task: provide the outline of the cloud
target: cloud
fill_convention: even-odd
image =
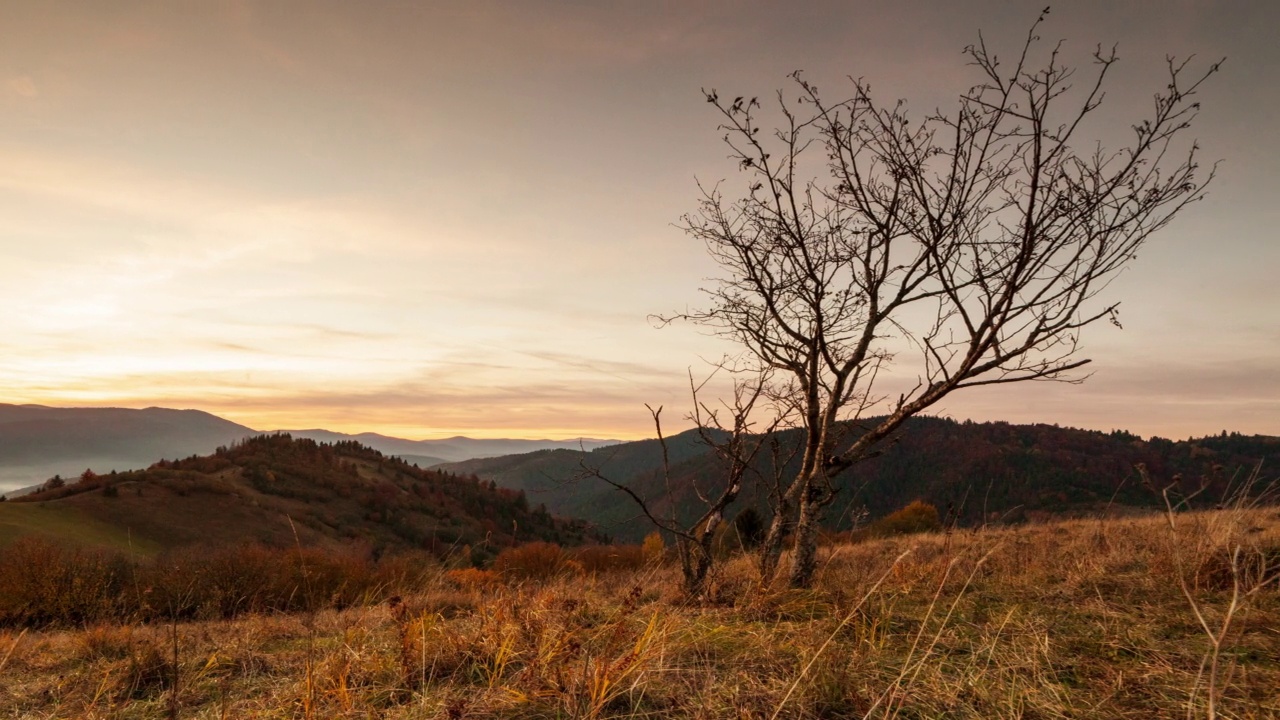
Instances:
[[[667,369],[648,364],[588,357],[545,351],[518,351],[523,355],[575,370],[584,370],[595,375],[604,375],[630,383],[638,383],[637,378],[653,379],[657,377],[669,378],[670,374]]]
[[[642,401],[688,407],[686,368],[727,348],[687,326],[654,333],[644,314],[705,302],[695,289],[714,269],[700,247],[668,225],[697,200],[693,178],[735,177],[699,86],[767,96],[800,67],[833,98],[849,89],[843,73],[867,77],[882,100],[906,94],[918,113],[938,101],[945,110],[974,76],[958,52],[982,27],[1001,52],[1016,48],[1039,6],[1012,12],[999,0],[939,4],[920,0],[782,4],[762,1],[647,4],[446,0],[436,3],[236,2],[198,10],[87,4],[78,13],[50,13],[35,6],[8,24],[0,99],[20,107],[0,148],[0,302],[1,396],[59,403],[182,404],[227,409],[255,425],[332,424],[363,429],[502,428],[585,424],[648,429]],[[1258,351],[1278,341],[1243,329],[1272,328],[1277,286],[1267,275],[1276,151],[1265,118],[1276,106],[1274,86],[1261,80],[1211,86],[1203,135],[1211,152],[1229,135],[1242,147],[1224,168],[1242,179],[1196,209],[1202,223],[1178,225],[1168,247],[1125,278],[1126,333],[1096,333],[1097,374],[1082,386],[1018,386],[957,395],[949,411],[996,419],[1046,420],[1174,435],[1236,427],[1277,431],[1280,358]],[[1113,3],[1053,14],[1045,41],[1067,36],[1072,57],[1120,33],[1123,51],[1160,75],[1164,50],[1210,52],[1227,32],[1259,60],[1228,71],[1265,74],[1277,52],[1258,9],[1249,23],[1203,23],[1201,12],[1160,14]],[[1147,103],[1150,75],[1120,76],[1111,91],[1116,104]],[[1235,118],[1230,134],[1215,118]]]
[[[34,80],[30,76],[24,75],[10,78],[7,82],[8,89],[13,93],[24,98],[34,98],[40,95],[39,90]]]
[[[953,417],[1018,422],[1052,422],[1098,430],[1125,429],[1142,434],[1176,438],[1207,435],[1224,429],[1267,435],[1280,435],[1276,419],[1280,414],[1280,357],[1253,356],[1232,360],[1133,363],[1099,365],[1094,374],[1078,386],[1059,383],[1026,383],[954,393],[941,404],[937,413]]]

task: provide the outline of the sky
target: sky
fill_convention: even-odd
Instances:
[[[861,76],[883,97],[905,97],[913,108],[948,107],[976,78],[960,51],[979,37],[1011,54],[1044,4],[992,0],[797,2],[299,2],[3,2],[0,18],[0,402],[54,405],[200,408],[258,429],[322,427],[412,437],[641,437],[653,434],[646,404],[662,405],[672,427],[689,406],[688,377],[733,348],[688,326],[656,328],[649,315],[698,306],[714,265],[676,222],[696,207],[698,185],[736,176],[701,90],[769,98],[797,68],[833,97]],[[1023,383],[956,393],[933,411],[948,418],[1048,423],[1178,438],[1224,430],[1280,435],[1280,205],[1277,201],[1280,3],[1240,1],[1085,1],[1054,7],[1040,35],[1063,40],[1066,60],[1084,65],[1096,44],[1117,45],[1120,63],[1110,85],[1098,139],[1119,140],[1162,87],[1166,54],[1227,62],[1204,89],[1195,133],[1207,158],[1223,161],[1207,196],[1154,238],[1107,292],[1121,303],[1123,330],[1099,324],[1082,337],[1093,375],[1082,385]]]

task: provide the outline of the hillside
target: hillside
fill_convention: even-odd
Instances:
[[[158,459],[210,454],[216,449],[262,432],[198,410],[99,408],[57,408],[32,405],[0,404],[0,495],[39,484],[56,475],[73,478],[88,468],[100,473],[145,468]],[[522,453],[547,448],[593,449],[616,443],[611,440],[567,440],[479,439],[457,437],[435,440],[411,440],[370,433],[353,435],[317,429],[289,432],[293,436],[328,443],[355,442],[422,467],[473,458]]]
[[[84,477],[4,503],[0,518],[0,541],[34,533],[120,549],[128,541],[133,551],[197,545],[228,545],[252,542],[284,548],[298,542],[311,546],[365,545],[377,553],[400,548],[421,548],[442,557],[469,544],[479,560],[515,543],[540,539],[574,546],[594,536],[583,523],[555,519],[542,508],[530,508],[522,492],[498,488],[471,476],[424,470],[353,442],[328,445],[280,434],[254,437],[218,450],[211,455],[157,463],[146,470]]]
[[[882,456],[862,463],[836,480],[841,491],[828,516],[832,529],[847,529],[855,512],[865,509],[871,517],[883,516],[917,498],[930,502],[967,524],[995,518],[1019,519],[1047,514],[1092,512],[1110,504],[1148,508],[1160,504],[1159,490],[1141,485],[1134,465],[1144,463],[1157,483],[1171,482],[1178,475],[1185,493],[1204,485],[1207,498],[1221,498],[1233,480],[1242,478],[1259,460],[1280,459],[1280,437],[1228,435],[1175,442],[1160,438],[1143,439],[1121,431],[1106,433],[1043,425],[959,422],[925,416],[910,420]],[[719,463],[691,431],[669,438],[673,499],[667,496],[661,472],[661,449],[655,441],[628,443],[587,453],[575,451],[545,452],[443,465],[440,469],[471,473],[504,487],[525,489],[533,502],[544,502],[550,511],[587,519],[620,539],[637,541],[648,529],[623,495],[595,478],[575,480],[584,466],[600,468],[610,478],[627,483],[665,514],[673,503],[687,510],[697,502],[691,480],[710,486],[718,475]],[[759,484],[747,488],[739,508],[750,504],[766,509]],[[783,446],[798,436],[783,436]]]
[[[656,440],[643,440],[610,446],[587,452],[566,449],[550,450],[441,465],[438,469],[475,475],[503,487],[527,492],[533,502],[545,503],[551,512],[571,517],[592,518],[593,523],[613,526],[615,532],[630,540],[637,540],[647,532],[643,526],[626,526],[637,515],[634,506],[609,486],[594,478],[580,478],[585,468],[597,469],[608,478],[631,481],[645,477],[645,488],[660,481],[655,473],[663,461],[663,445]],[[703,444],[696,430],[690,430],[666,439],[668,459],[676,469],[706,457],[708,448]]]
[[[353,441],[387,454],[403,457],[407,460],[425,466],[418,458],[436,463],[464,461],[469,459],[494,457],[553,449],[588,450],[614,445],[619,441],[586,438],[569,440],[523,439],[481,439],[458,436],[441,439],[411,440],[372,433],[347,434],[320,429],[280,430],[292,436],[330,443]]]
[[[89,467],[101,472],[145,467],[162,457],[181,457],[212,452],[217,446],[229,444],[255,433],[252,429],[198,410],[99,408],[58,408],[30,405],[0,404],[0,493],[35,484],[55,475],[76,476]]]

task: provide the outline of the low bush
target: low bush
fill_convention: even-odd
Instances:
[[[644,566],[647,559],[644,547],[637,545],[589,545],[574,549],[571,553],[571,558],[579,564],[584,573],[597,573],[635,570]]]
[[[915,500],[904,507],[873,523],[870,529],[872,536],[888,536],[937,531],[941,528],[941,524],[937,508],[933,505],[919,500]]]
[[[105,553],[58,545],[38,538],[28,537],[17,540],[0,553],[0,625],[43,626],[52,624],[81,625],[120,615],[124,608],[122,601],[131,573],[131,566],[123,558]]]
[[[571,559],[559,545],[545,542],[534,542],[501,551],[493,561],[492,569],[507,579],[526,580],[526,579],[539,580],[547,579],[560,575],[570,568],[568,564]]]
[[[491,570],[483,570],[476,568],[461,568],[447,571],[444,576],[446,581],[459,589],[468,590],[491,588],[501,583],[502,577],[498,573]]]
[[[0,555],[0,626],[73,626],[112,621],[231,618],[246,613],[309,611],[375,603],[418,583],[432,563],[427,557],[392,556],[375,562],[367,553],[314,548],[269,548],[258,545],[175,550],[145,562],[130,561],[122,555],[62,546],[35,538],[21,538]]]

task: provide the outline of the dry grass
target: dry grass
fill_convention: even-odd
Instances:
[[[749,557],[733,558],[713,579],[711,605],[686,605],[677,594],[678,572],[671,568],[557,574],[542,581],[461,581],[440,575],[392,604],[292,615],[263,615],[177,625],[179,660],[174,668],[168,626],[96,626],[76,631],[0,632],[0,718],[168,718],[176,680],[178,715],[189,718],[1138,718],[1204,716],[1202,678],[1211,643],[1178,584],[1181,576],[1212,628],[1232,600],[1229,548],[1239,547],[1253,587],[1280,571],[1280,510],[1258,510],[1180,514],[1173,530],[1159,517],[1069,522],[948,534],[904,536],[826,548],[818,587],[811,591],[758,590]],[[1274,580],[1245,598],[1221,644],[1216,712],[1223,718],[1280,718],[1280,595]]]

